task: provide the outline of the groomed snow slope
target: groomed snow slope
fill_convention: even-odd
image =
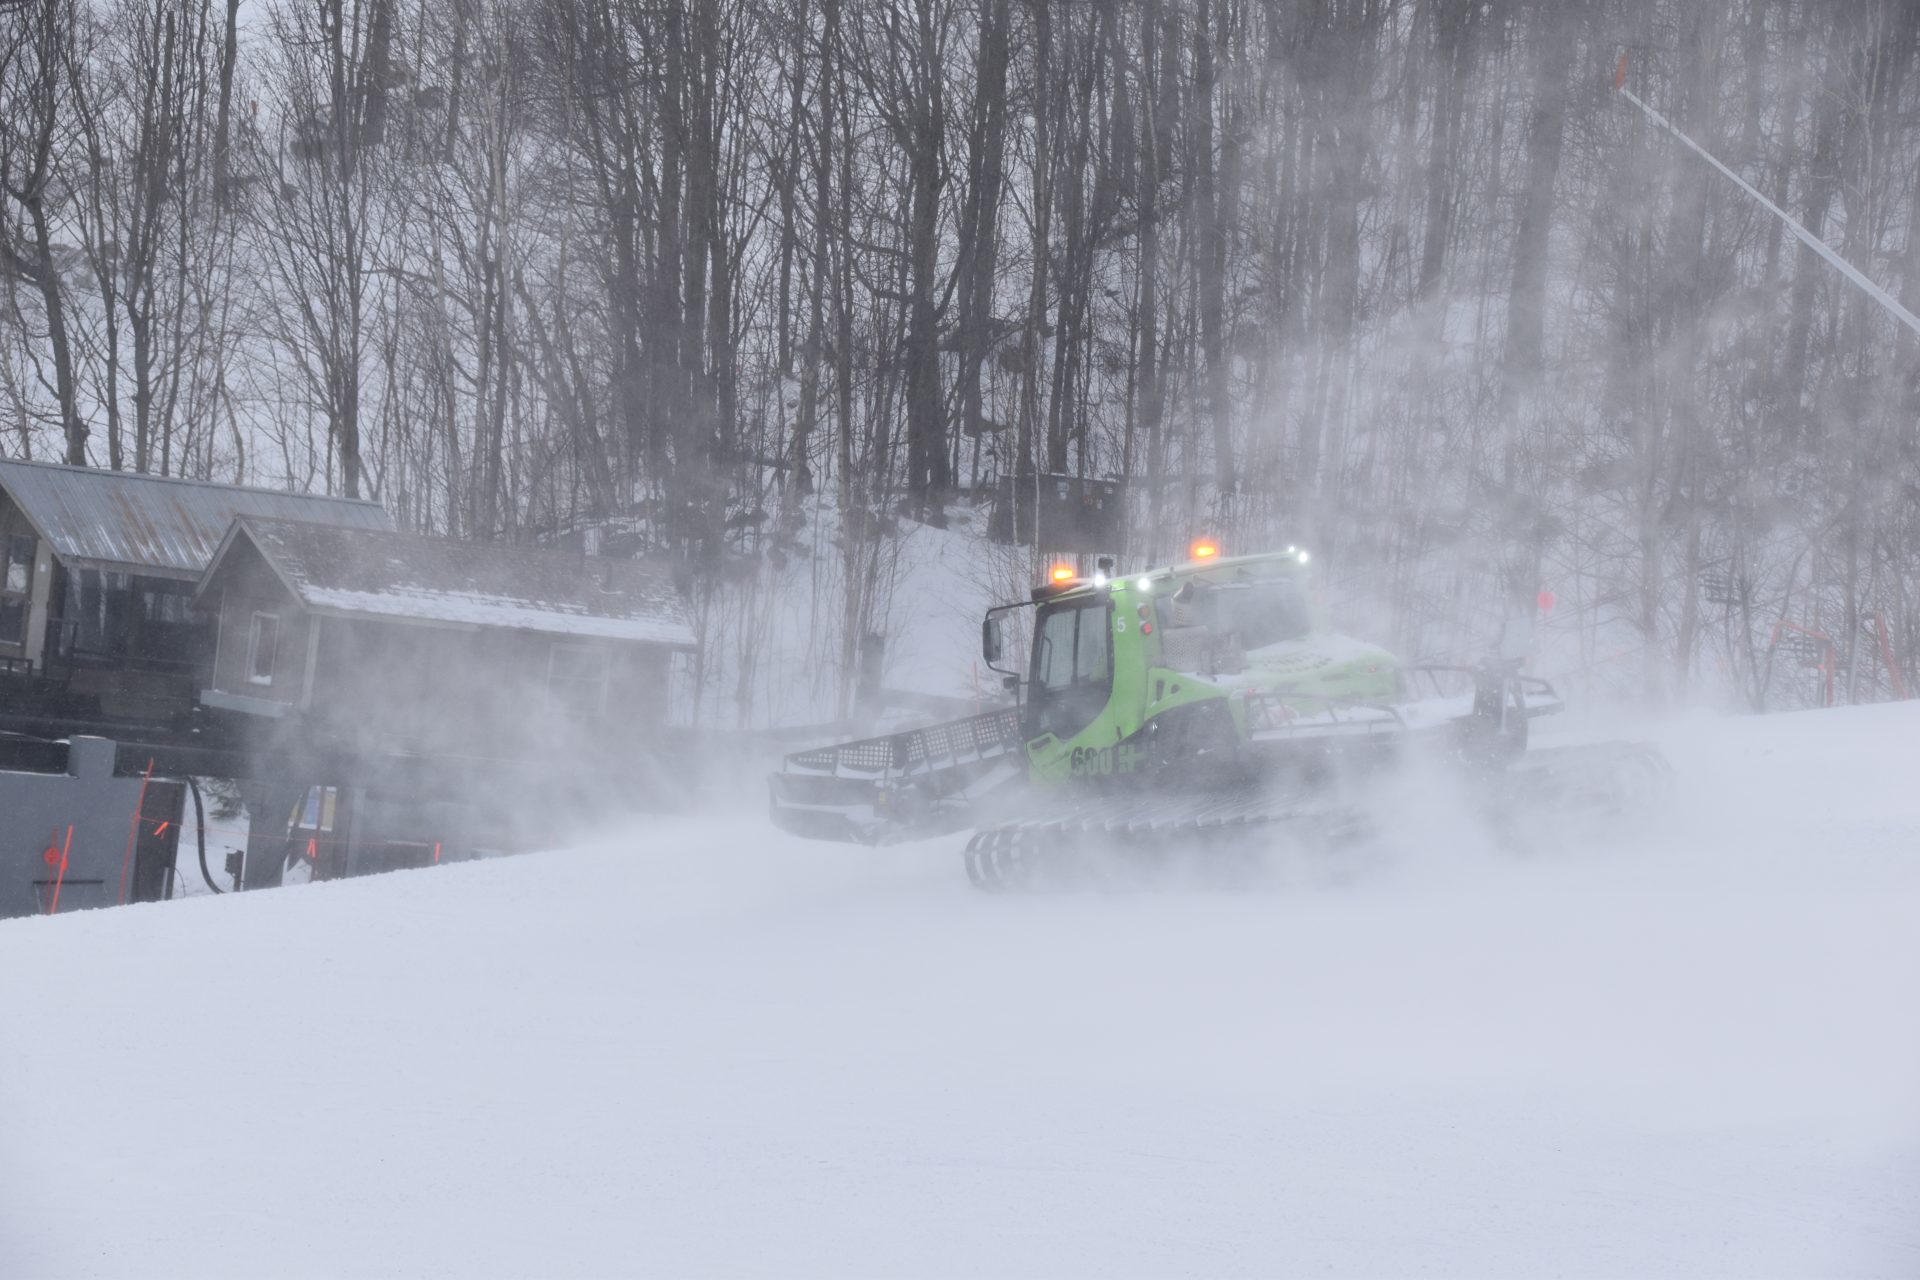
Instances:
[[[1556,836],[1527,856],[1495,852],[1470,820],[1422,819],[1389,867],[1346,887],[1007,900],[965,886],[952,840],[878,853],[789,841],[758,822],[757,783],[736,817],[645,825],[578,851],[256,894],[0,924],[8,1108],[0,1135],[0,1271],[9,1276],[580,1275],[1920,1275],[1920,800],[1911,765],[1920,705],[1754,719],[1681,721],[1660,732],[1683,776],[1678,810],[1628,840]]]

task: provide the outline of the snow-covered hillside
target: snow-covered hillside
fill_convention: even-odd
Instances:
[[[1677,811],[1632,835],[1540,831],[1532,854],[1495,853],[1469,823],[1429,825],[1379,874],[1337,889],[1000,899],[967,888],[953,839],[882,852],[797,843],[762,825],[756,779],[736,816],[639,826],[577,851],[246,895],[0,924],[0,989],[11,1103],[0,1148],[0,1270],[9,1276],[572,1275],[1916,1275],[1920,1267],[1920,812],[1907,747],[1920,731],[1920,706],[1895,706],[1761,719],[1680,721],[1659,732],[1682,775]]]

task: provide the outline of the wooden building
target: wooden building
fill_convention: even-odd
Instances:
[[[98,469],[0,460],[0,725],[65,733],[78,727],[116,733],[128,726],[178,723],[191,712],[196,691],[206,683],[214,653],[214,622],[190,608],[196,586],[236,516],[293,518],[374,531],[390,526],[386,513],[375,503]]]
[[[665,717],[671,655],[696,643],[688,610],[668,571],[648,562],[248,516],[235,520],[198,586],[197,605],[217,620],[216,653],[200,698],[209,709],[289,724],[291,732],[353,747],[478,756],[535,756],[552,747],[610,746],[643,738]]]

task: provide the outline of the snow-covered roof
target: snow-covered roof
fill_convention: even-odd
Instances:
[[[191,580],[204,572],[235,518],[243,515],[320,522],[364,529],[388,529],[387,512],[373,502],[82,467],[0,460],[0,487],[69,568],[102,568]]]
[[[695,638],[688,610],[668,571],[658,564],[634,559],[602,558],[535,548],[464,542],[415,534],[345,528],[305,522],[245,517],[238,519],[202,582],[203,593],[214,580],[234,543],[249,540],[288,589],[314,613],[461,627],[486,627],[692,648]]]

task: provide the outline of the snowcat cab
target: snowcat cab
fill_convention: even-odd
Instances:
[[[1386,650],[1333,633],[1310,585],[1306,553],[1290,548],[1285,552],[1225,559],[1210,555],[1143,574],[1054,579],[1027,605],[991,609],[987,625],[1016,608],[1035,608],[1021,724],[1031,781],[1042,784],[1159,770],[1196,752],[1229,753],[1269,721],[1328,716],[1396,699],[1397,661]],[[1352,728],[1379,722],[1376,716],[1345,717]]]

